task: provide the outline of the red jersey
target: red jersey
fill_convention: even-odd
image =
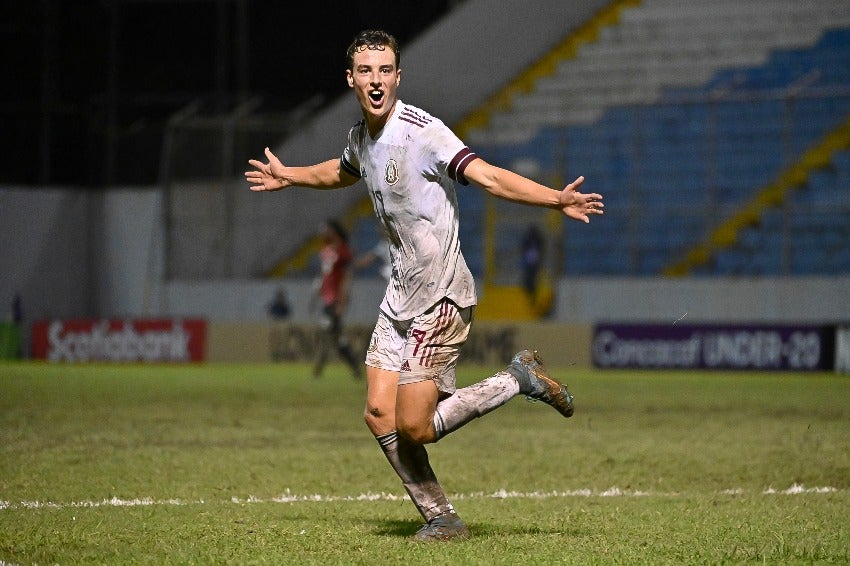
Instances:
[[[346,273],[353,258],[353,254],[349,245],[343,241],[337,245],[327,244],[319,252],[322,276],[319,294],[324,304],[329,305],[336,303],[339,298],[342,284],[345,278]]]

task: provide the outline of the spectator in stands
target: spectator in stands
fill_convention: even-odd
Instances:
[[[573,219],[589,223],[590,215],[602,214],[602,195],[579,193],[583,176],[557,191],[510,171],[490,164],[470,150],[443,122],[421,109],[401,101],[396,93],[401,79],[399,45],[394,37],[382,31],[367,30],[358,34],[347,50],[347,81],[360,105],[363,119],[351,128],[342,155],[310,166],[285,166],[269,148],[264,149],[267,161],[248,160],[253,169],[245,173],[252,191],[275,191],[296,185],[316,189],[341,189],[363,179],[390,246],[393,268],[366,356],[367,397],[364,419],[426,524],[412,537],[421,542],[469,537],[469,531],[446,496],[431,467],[425,447],[520,394],[546,402],[567,418],[573,414],[573,400],[565,385],[550,377],[536,352],[520,350],[507,368],[473,385],[456,389],[455,370],[461,349],[468,336],[477,299],[474,280],[461,252],[458,236],[458,207],[454,183],[474,183],[493,195],[510,201],[554,209]],[[309,45],[298,54],[309,53]]]
[[[19,327],[23,324],[23,314],[22,299],[20,293],[15,293],[12,303],[12,320],[13,324]]]
[[[320,337],[313,373],[314,378],[321,378],[330,350],[335,350],[349,367],[354,378],[358,379],[362,377],[361,366],[354,356],[351,347],[343,333],[342,318],[348,303],[353,254],[348,242],[348,234],[344,227],[335,219],[331,219],[322,224],[321,233],[323,244],[319,252],[320,274],[315,286],[314,304],[316,299],[321,302]]]
[[[268,308],[269,315],[276,320],[284,320],[289,318],[291,310],[285,289],[283,287],[279,287],[276,291],[273,299]]]
[[[22,302],[20,294],[16,292],[13,296],[11,303],[11,314],[4,320],[0,320],[0,362],[4,359],[17,359],[21,357],[21,337],[23,321]]]
[[[534,298],[537,288],[538,277],[543,258],[544,246],[543,237],[539,229],[536,225],[531,225],[523,237],[521,244],[521,259],[523,279],[523,286],[530,297]]]

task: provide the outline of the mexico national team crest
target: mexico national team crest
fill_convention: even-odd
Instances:
[[[389,185],[393,185],[397,183],[399,179],[398,166],[397,162],[393,159],[389,159],[386,166],[385,175],[385,180]]]

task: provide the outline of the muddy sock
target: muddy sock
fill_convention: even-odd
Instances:
[[[393,432],[376,437],[389,462],[402,481],[404,487],[419,512],[427,522],[448,512],[454,512],[454,508],[448,500],[433,471],[430,466],[427,451],[423,445],[410,442],[400,437],[397,432]]]
[[[451,396],[439,402],[434,417],[434,425],[436,433],[438,439],[456,430],[476,418],[482,416],[504,404],[519,393],[519,385],[516,378],[507,371],[503,371],[472,385],[459,389]]]

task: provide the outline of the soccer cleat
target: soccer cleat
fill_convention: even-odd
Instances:
[[[421,527],[411,538],[415,541],[446,541],[454,539],[465,539],[470,537],[470,533],[465,524],[456,513],[446,513],[433,519]]]
[[[573,397],[569,392],[566,386],[549,376],[536,350],[532,352],[528,349],[517,352],[507,370],[516,378],[520,385],[520,393],[525,394],[528,399],[542,401],[553,407],[565,417],[572,417],[574,410]]]

